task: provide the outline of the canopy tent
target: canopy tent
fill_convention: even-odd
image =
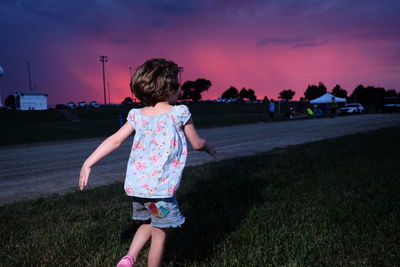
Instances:
[[[329,93],[326,93],[320,97],[310,101],[311,104],[331,103],[332,102],[332,98],[335,98],[335,101],[338,102],[346,102],[346,100],[347,99],[343,98],[336,97]]]

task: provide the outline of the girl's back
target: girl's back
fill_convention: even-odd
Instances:
[[[128,115],[127,120],[133,127],[136,131],[130,156],[128,163],[126,180],[125,181],[125,190],[128,195],[146,198],[163,198],[172,197],[179,186],[181,178],[181,174],[186,161],[187,153],[187,146],[183,127],[190,118],[190,113],[188,109],[185,105],[171,106],[168,112],[161,113],[153,112],[144,112],[146,109],[132,109]],[[154,114],[156,115],[145,115],[142,113]]]

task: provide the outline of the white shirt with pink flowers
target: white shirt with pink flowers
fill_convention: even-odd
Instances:
[[[135,128],[135,133],[132,148],[127,166],[127,170],[124,188],[127,195],[145,198],[168,198],[173,196],[180,185],[182,172],[186,162],[187,154],[187,145],[183,127],[187,122],[191,116],[188,107],[184,105],[173,106],[170,112],[153,116],[141,115],[141,109],[131,109],[126,120]]]

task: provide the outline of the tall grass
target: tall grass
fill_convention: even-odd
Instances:
[[[400,157],[400,127],[393,127],[372,132],[348,136],[280,149],[250,157],[228,160],[185,169],[182,186],[177,196],[187,220],[181,229],[170,230],[164,262],[167,266],[398,266],[400,262],[400,165],[398,161]],[[121,182],[91,190],[8,205],[0,208],[0,252],[1,266],[113,266],[128,249],[132,236],[139,224],[130,220],[130,199],[124,195]],[[145,253],[138,258],[138,266],[145,266],[146,257]]]

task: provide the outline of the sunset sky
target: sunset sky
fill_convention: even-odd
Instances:
[[[202,0],[154,0],[1,0],[0,5],[0,64],[5,70],[4,76],[0,77],[0,87],[3,99],[17,90],[29,90],[26,61],[30,62],[34,90],[49,93],[49,104],[96,100],[100,103],[104,103],[100,55],[107,55],[109,60],[106,64],[106,79],[111,90],[111,103],[120,103],[126,96],[130,96],[129,85],[130,67],[135,68],[149,58],[164,57],[173,60],[184,69],[182,80],[208,79],[214,85],[203,95],[203,99],[214,99],[231,86],[238,88],[252,88],[260,100],[264,97],[277,98],[279,92],[289,88],[296,92],[295,99],[302,97],[308,85],[323,82],[330,91],[338,83],[350,93],[358,84],[379,86],[400,91],[400,0],[340,0],[334,1],[302,0]]]

